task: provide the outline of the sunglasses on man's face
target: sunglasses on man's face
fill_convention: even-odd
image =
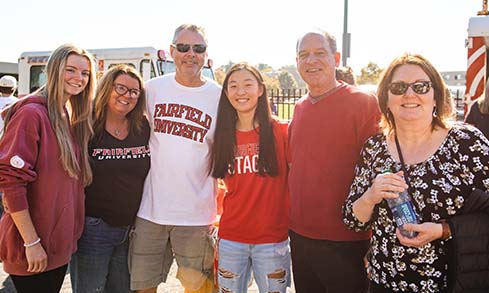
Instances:
[[[172,44],[173,47],[176,48],[177,51],[181,53],[185,53],[188,52],[192,47],[193,52],[200,54],[205,53],[206,51],[206,47],[208,47],[204,44],[193,44],[195,45],[179,43],[177,44]]]
[[[406,83],[401,81],[399,82],[393,82],[389,84],[389,89],[392,94],[396,95],[400,95],[405,94],[409,87],[417,94],[424,94],[428,93],[431,88],[431,81],[419,81],[411,83]]]

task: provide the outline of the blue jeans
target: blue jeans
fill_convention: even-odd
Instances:
[[[78,250],[73,256],[70,265],[70,271],[73,293],[110,292],[122,293],[125,292],[131,292],[127,258],[128,252],[128,235],[130,227],[114,227],[109,225],[99,218],[87,217],[85,219],[85,225],[83,233],[78,242]]]
[[[246,292],[252,271],[260,292],[286,292],[286,288],[290,286],[291,278],[290,274],[291,270],[291,263],[289,241],[287,240],[278,243],[262,244],[249,244],[220,239],[218,245],[218,283],[220,292]]]

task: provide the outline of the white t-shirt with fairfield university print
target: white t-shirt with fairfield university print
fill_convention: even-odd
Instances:
[[[214,135],[219,100],[222,87],[210,79],[202,87],[186,87],[176,82],[174,73],[150,80],[146,84],[147,107],[151,130],[149,145],[151,153],[151,167],[145,182],[143,195],[138,217],[163,225],[187,225],[192,226],[212,224],[216,216],[216,181],[209,174],[209,158]]]

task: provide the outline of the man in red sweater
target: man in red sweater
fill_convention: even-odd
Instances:
[[[376,97],[335,79],[335,68],[339,65],[340,53],[336,51],[336,39],[328,33],[316,31],[305,34],[298,40],[296,58],[298,71],[308,87],[308,92],[295,106],[293,119],[289,128],[290,150],[291,162],[289,180],[291,204],[289,232],[291,247],[294,282],[297,292],[332,292],[351,293],[366,292],[368,284],[363,260],[368,248],[369,232],[358,233],[347,229],[342,220],[342,206],[348,194],[353,178],[357,158],[366,139],[377,131],[378,120],[380,116]]]

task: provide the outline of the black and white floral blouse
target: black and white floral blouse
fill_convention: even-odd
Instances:
[[[388,169],[395,171],[400,170],[400,163],[395,161],[388,150],[385,136],[381,134],[370,137],[365,144],[355,170],[355,177],[343,209],[345,223],[350,229],[361,230],[372,229],[371,247],[368,257],[369,262],[368,273],[371,280],[395,292],[438,292],[447,287],[448,253],[448,241],[436,240],[420,248],[407,247],[400,244],[395,234],[396,226],[389,208],[385,200],[376,206],[369,222],[363,223],[356,218],[352,210],[352,204],[368,190],[377,175]],[[464,199],[474,187],[485,191],[489,189],[489,142],[480,131],[471,126],[455,125],[449,132],[446,138],[437,151],[424,162],[406,166],[410,182],[408,191],[412,198],[416,212],[422,222],[439,222],[457,214],[464,204]]]

